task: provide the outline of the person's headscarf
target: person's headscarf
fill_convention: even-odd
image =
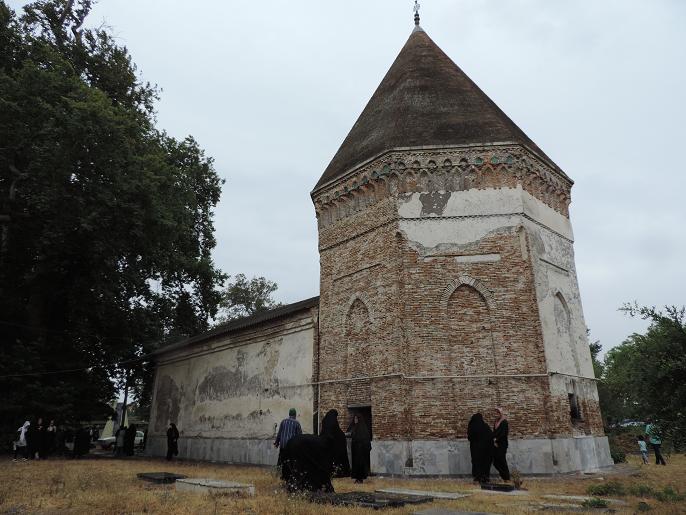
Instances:
[[[365,421],[364,416],[356,415],[358,421],[355,425],[352,430],[352,439],[355,441],[359,440],[362,441],[370,441],[371,437],[370,433]]]
[[[467,428],[468,440],[472,441],[476,441],[480,435],[484,434],[484,427],[487,432],[491,430],[485,422],[481,413],[476,413],[471,417]]]
[[[321,424],[321,436],[325,437],[334,435],[341,431],[337,418],[338,414],[337,410],[333,409],[327,412]]]
[[[25,439],[26,433],[30,425],[30,421],[25,421],[25,422],[17,431],[21,432],[20,433],[19,439],[20,441],[24,441]]]
[[[506,416],[504,411],[502,408],[498,407],[497,406],[496,410],[500,415],[496,420],[494,426],[494,428],[498,428],[498,427],[502,421],[506,420]]]

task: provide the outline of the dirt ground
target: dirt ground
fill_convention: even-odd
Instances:
[[[667,466],[641,465],[638,457],[630,456],[629,463],[616,466],[614,470],[600,473],[548,478],[524,478],[523,489],[518,495],[488,493],[480,491],[468,479],[415,479],[373,478],[360,485],[355,485],[349,478],[333,480],[337,492],[361,490],[368,491],[390,487],[423,490],[467,493],[472,495],[456,500],[444,500],[375,512],[368,509],[325,506],[313,504],[301,498],[290,497],[284,492],[274,471],[270,469],[205,463],[177,462],[170,463],[160,460],[139,458],[116,460],[109,458],[20,462],[5,459],[0,465],[0,514],[92,514],[162,513],[167,514],[319,514],[323,513],[340,514],[382,513],[390,515],[409,514],[429,507],[508,514],[528,513],[544,509],[550,513],[571,513],[580,511],[580,501],[544,498],[544,495],[588,495],[589,489],[605,488],[619,493],[595,497],[620,500],[624,504],[610,503],[609,508],[620,514],[631,514],[641,511],[670,514],[686,514],[686,455],[672,455]],[[175,491],[174,486],[156,485],[136,479],[137,472],[174,471],[191,477],[230,480],[254,484],[257,494],[252,498],[206,495]]]

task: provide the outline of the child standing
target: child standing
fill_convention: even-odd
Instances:
[[[647,445],[642,434],[637,437],[639,449],[642,457],[643,464],[648,464],[648,452]]]

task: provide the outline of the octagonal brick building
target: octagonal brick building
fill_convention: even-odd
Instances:
[[[471,414],[481,411],[489,421],[496,406],[504,407],[510,421],[509,465],[527,473],[549,473],[596,469],[612,465],[602,422],[576,274],[569,209],[572,180],[439,48],[418,24],[311,193],[318,221],[321,274],[318,331],[314,352],[314,413],[337,409],[344,427],[356,411],[371,419],[373,436],[372,471],[407,475],[468,474],[471,468],[466,429]]]

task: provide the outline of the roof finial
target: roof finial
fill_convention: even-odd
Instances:
[[[419,26],[420,18],[419,13],[420,5],[417,0],[415,0],[413,9],[415,14],[414,15],[414,20],[415,26]]]

